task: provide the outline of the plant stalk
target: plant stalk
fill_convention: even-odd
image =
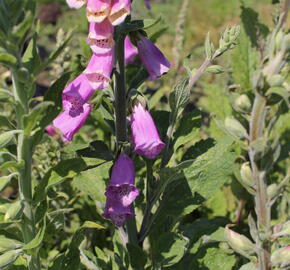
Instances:
[[[115,84],[115,115],[116,131],[116,135],[117,143],[119,147],[124,143],[127,142],[127,125],[126,112],[127,108],[126,91],[126,83],[125,68],[124,45],[125,36],[122,34],[120,34],[116,43],[116,61]],[[137,229],[136,222],[135,218],[130,218],[126,223],[127,232],[128,238],[128,242],[132,243],[137,245],[138,241],[137,236]]]
[[[270,270],[270,251],[269,238],[270,234],[271,210],[267,194],[267,189],[266,176],[265,172],[260,170],[259,165],[256,159],[256,150],[252,147],[252,143],[263,136],[263,132],[265,120],[266,108],[266,98],[256,92],[254,104],[253,109],[251,114],[250,129],[250,147],[249,156],[252,169],[253,173],[254,182],[256,187],[255,204],[255,208],[257,217],[257,222],[259,233],[259,237],[260,241],[257,243],[258,247],[259,270]]]
[[[32,162],[32,157],[33,153],[32,149],[31,138],[28,136],[26,136],[23,131],[18,137],[17,146],[17,158],[18,162],[23,162],[23,165],[19,171],[19,188],[20,198],[24,203],[24,209],[22,217],[22,230],[24,242],[27,243],[31,241],[35,237],[36,233],[35,223],[34,216],[34,210],[32,204],[32,180],[31,176]],[[22,115],[29,113],[28,101],[26,97],[23,93],[25,93],[23,85],[18,82],[16,71],[12,71],[13,86],[14,95],[17,106],[16,105],[16,110],[17,128],[23,130],[24,128],[22,120]],[[29,270],[37,270],[41,269],[39,257],[36,251],[31,257],[29,264]]]

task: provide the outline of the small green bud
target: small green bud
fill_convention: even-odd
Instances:
[[[16,240],[12,239],[4,238],[5,237],[0,237],[0,252],[2,253],[9,250],[13,250],[21,247],[24,245],[22,243]]]
[[[244,184],[248,186],[253,186],[254,184],[252,169],[251,168],[249,162],[246,162],[242,164],[240,171],[241,179]]]
[[[274,184],[269,185],[267,188],[267,194],[270,199],[275,197],[277,195],[278,191],[278,185],[274,183]]]
[[[211,65],[213,66],[209,66],[206,70],[206,72],[212,73],[215,74],[220,74],[224,72],[225,70],[222,66],[216,65]]]
[[[233,117],[230,116],[225,119],[225,126],[226,128],[231,134],[240,138],[244,138],[248,137],[247,131],[246,130],[242,124],[237,120]]]
[[[289,264],[290,264],[290,246],[288,246],[279,249],[273,252],[271,256],[271,262],[274,264],[280,264],[281,266],[285,266]]]
[[[18,73],[17,73],[19,81],[24,82],[28,82],[30,79],[29,71],[26,68],[22,67],[18,70]]]
[[[24,206],[24,202],[20,200],[12,204],[11,204],[6,213],[4,217],[4,221],[9,221],[18,219],[22,214],[23,212]]]
[[[267,81],[271,87],[275,87],[282,86],[283,82],[284,82],[284,78],[280,75],[278,74],[276,74],[274,75],[267,80]]]
[[[277,34],[275,38],[275,47],[276,51],[280,50],[281,48],[282,43],[283,39],[284,36],[283,31],[280,30]]]
[[[251,110],[252,106],[251,102],[249,98],[246,94],[243,94],[241,95],[236,99],[234,104],[236,109],[240,112],[244,112],[249,113]]]
[[[241,253],[245,252],[250,254],[254,253],[255,247],[254,243],[251,241],[246,237],[245,236],[235,232],[236,231],[231,230],[227,227],[225,228],[224,237],[225,239],[232,249],[239,253]]]
[[[0,269],[2,269],[13,263],[19,256],[22,252],[21,248],[16,250],[14,250],[8,251],[0,256]]]

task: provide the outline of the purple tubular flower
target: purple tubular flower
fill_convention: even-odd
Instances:
[[[71,141],[74,135],[82,126],[85,122],[89,115],[91,111],[91,105],[86,103],[94,93],[94,90],[84,74],[80,74],[77,78],[67,85],[62,94],[62,100],[64,111],[60,114],[57,117],[53,122],[54,127],[58,128],[62,132],[64,141]]]
[[[95,22],[99,23],[101,22],[109,15],[111,6],[111,0],[87,0],[87,17],[89,22]]]
[[[138,52],[137,48],[133,45],[128,37],[126,37],[125,40],[125,64],[127,65],[133,62],[134,62],[135,59],[138,54]]]
[[[114,42],[113,35],[114,29],[110,22],[106,19],[103,22],[99,23],[90,23],[89,32],[88,38],[87,41],[91,48],[94,53],[98,54],[109,53],[112,49],[114,46]]]
[[[108,197],[106,202],[105,211],[103,214],[103,215],[106,219],[110,219],[115,225],[119,227],[123,225],[126,221],[127,220],[133,217],[134,217],[134,212],[132,204],[126,207],[125,207],[117,200],[112,199],[114,198]]]
[[[86,0],[66,0],[67,3],[70,8],[73,8],[78,9],[82,7],[86,2]]]
[[[121,23],[125,20],[126,16],[130,14],[131,10],[131,0],[112,0],[112,4],[109,18],[110,22],[115,26]]]
[[[132,140],[134,147],[134,151],[139,154],[148,158],[153,159],[162,151],[165,145],[160,139],[157,129],[151,116],[149,112],[143,108],[143,107],[140,103],[134,106],[131,118],[131,122]]]
[[[134,186],[135,180],[135,172],[133,163],[132,159],[127,156],[127,155],[122,153],[118,158],[113,167],[109,185],[106,189],[105,195],[109,198],[113,199],[119,202],[123,207],[129,206],[136,198],[139,194],[138,189]]]
[[[139,53],[142,63],[146,69],[149,74],[149,80],[154,80],[162,75],[168,71],[170,67],[170,63],[165,57],[161,51],[148,39],[142,35],[139,35],[139,39],[137,41],[137,45]]]
[[[150,0],[144,0],[145,6],[148,8],[146,9],[151,9],[151,5]]]
[[[70,141],[72,140],[74,135],[83,125],[87,119],[92,109],[92,105],[86,103],[80,107],[78,111],[79,113],[72,116],[70,113],[70,111],[66,110],[57,116],[55,120],[53,121],[53,125],[61,131],[63,135],[63,140],[66,141]]]
[[[113,63],[114,59],[113,54],[113,49],[108,52],[109,53],[103,54],[94,54],[91,58],[87,67],[83,73],[84,73],[91,85],[94,89],[104,89],[108,86],[110,82],[110,78],[113,67]]]

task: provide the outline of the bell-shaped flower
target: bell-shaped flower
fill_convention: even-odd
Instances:
[[[142,35],[137,36],[139,37],[137,41],[137,46],[142,63],[146,69],[149,74],[149,80],[154,80],[162,75],[168,71],[170,67],[170,63],[165,57],[161,51],[155,46],[153,42],[152,42],[144,36]]]
[[[139,154],[148,158],[152,159],[156,157],[163,149],[165,145],[160,139],[157,129],[151,116],[149,112],[139,103],[134,106],[131,118],[131,122],[132,140],[134,147],[134,151]]]
[[[111,0],[87,0],[87,17],[89,22],[95,22],[99,23],[101,22],[109,15],[111,7]]]
[[[151,5],[150,0],[144,0],[145,6],[148,8],[146,9],[151,9]]]
[[[113,54],[114,50],[112,49],[111,51],[105,54],[93,54],[88,64],[87,68],[83,72],[94,89],[98,90],[107,88],[110,82],[110,77],[112,72],[114,59]]]
[[[79,107],[78,112],[78,113],[71,114],[69,110],[66,110],[57,116],[55,120],[53,121],[53,125],[61,131],[63,135],[63,140],[66,141],[70,141],[72,140],[75,133],[83,126],[89,115],[92,109],[92,105],[86,103]]]
[[[113,199],[115,198],[109,197],[108,197],[106,202],[105,211],[102,216],[106,218],[106,219],[110,219],[117,227],[123,226],[126,221],[131,218],[134,217],[134,213],[133,206],[131,205],[127,206],[123,206],[121,202],[118,200]]]
[[[118,158],[113,167],[109,185],[106,189],[105,195],[109,198],[111,198],[120,202],[122,206],[126,207],[130,205],[136,198],[139,194],[138,189],[134,186],[135,180],[135,172],[133,163],[132,159],[125,154],[121,153]]]
[[[111,23],[106,19],[100,23],[90,23],[89,31],[89,35],[88,36],[87,41],[93,52],[97,54],[101,54],[110,52],[114,46],[114,41],[113,37],[114,29]]]
[[[131,10],[131,0],[112,0],[112,4],[110,13],[109,18],[110,21],[114,26],[119,24],[123,22],[125,20],[126,16],[130,14]]]
[[[67,3],[70,8],[73,8],[78,9],[82,7],[86,2],[86,0],[66,0]]]
[[[133,62],[134,62],[135,59],[138,54],[138,52],[137,48],[133,45],[128,37],[126,37],[125,40],[125,64],[127,65]]]
[[[60,114],[57,117],[53,122],[54,127],[58,128],[62,132],[64,141],[71,141],[74,135],[82,126],[85,122],[91,111],[91,105],[86,103],[94,93],[94,90],[84,74],[80,74],[77,78],[67,85],[62,94],[62,100],[64,111]]]

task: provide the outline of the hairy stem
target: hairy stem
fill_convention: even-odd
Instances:
[[[250,147],[249,156],[253,173],[253,176],[256,188],[255,205],[258,222],[259,236],[260,240],[258,244],[259,270],[270,270],[270,247],[268,239],[269,238],[270,228],[271,214],[270,216],[271,208],[268,199],[267,193],[267,189],[266,176],[265,172],[260,170],[258,162],[256,160],[256,153],[255,149],[251,145],[255,141],[263,136],[263,132],[265,119],[266,107],[266,99],[257,92],[256,93],[254,104],[251,116],[250,127]]]
[[[17,156],[18,162],[23,162],[23,167],[19,171],[19,188],[20,198],[24,203],[24,210],[22,218],[22,230],[24,242],[27,243],[31,241],[36,235],[36,230],[34,216],[34,210],[32,204],[32,180],[31,176],[32,162],[32,157],[33,153],[32,149],[31,138],[23,134],[23,131],[18,137]],[[28,105],[28,101],[25,96],[23,86],[19,82],[17,78],[17,73],[14,71],[12,71],[13,84],[13,88],[15,100],[17,105],[16,108],[17,129],[24,129],[22,119],[23,114],[27,114],[29,110]],[[31,257],[31,259],[29,262],[29,270],[40,270],[40,262],[39,258],[38,253],[34,253]]]
[[[116,134],[117,144],[120,146],[127,141],[127,133],[126,112],[127,108],[126,93],[126,81],[125,70],[124,49],[124,45],[125,35],[120,34],[116,43],[116,61],[115,84],[115,112]],[[126,224],[128,237],[128,242],[131,243],[137,244],[137,228],[135,218],[131,218],[133,219],[128,220]]]

